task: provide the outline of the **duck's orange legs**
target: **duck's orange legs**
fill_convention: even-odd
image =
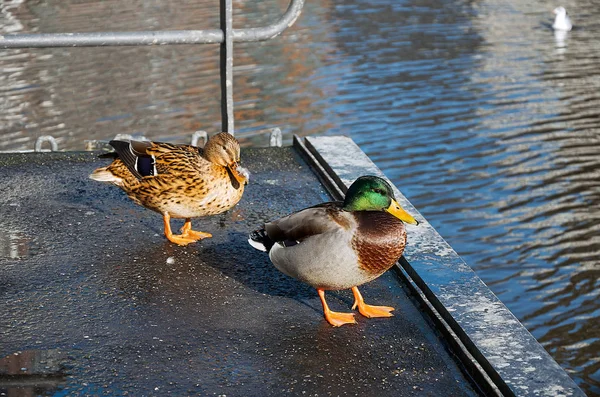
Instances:
[[[183,236],[187,238],[193,238],[197,240],[195,241],[200,240],[206,238],[211,238],[212,234],[204,232],[196,231],[192,230],[191,222],[191,218],[186,218],[185,222],[183,226],[180,230]]]
[[[352,287],[352,291],[354,295],[355,301],[352,309],[358,308],[359,312],[364,316],[368,318],[379,317],[392,317],[391,311],[395,309],[387,306],[374,306],[365,304],[362,296],[359,291],[357,287]]]
[[[170,223],[170,216],[167,212],[163,214],[164,228],[164,233],[168,240],[176,244],[183,246],[197,241],[202,237],[197,237],[189,233],[190,231],[189,229],[187,233],[183,233],[180,235],[174,235],[171,230]],[[189,219],[186,219],[186,225],[189,221],[191,230],[191,223]],[[185,223],[182,230],[182,232],[185,227]],[[198,233],[197,231],[193,233]]]
[[[325,291],[322,289],[317,289],[323,308],[325,319],[332,325],[336,327],[341,326],[345,324],[352,324],[356,323],[353,313],[346,313],[334,312],[330,310],[326,302],[325,297]]]

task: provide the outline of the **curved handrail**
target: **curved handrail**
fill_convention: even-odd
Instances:
[[[222,30],[212,30],[194,30],[115,32],[68,33],[22,34],[8,34],[0,36],[0,48],[41,48],[64,47],[90,47],[113,46],[132,46],[178,44],[197,44],[220,43],[224,40]]]
[[[125,46],[181,44],[210,44],[221,43],[225,40],[222,29],[209,29],[207,30],[144,31],[120,32],[65,33],[29,34],[10,34],[0,35],[0,48],[36,48],[69,47]],[[264,27],[241,29],[232,29],[233,42],[244,42],[263,41],[275,37],[293,24],[301,13],[305,0],[291,0],[287,10],[278,21],[273,24]]]
[[[283,32],[287,28],[292,26],[300,15],[304,4],[304,0],[291,0],[287,10],[278,21],[265,27],[241,29],[233,29],[233,42],[250,42],[267,40],[275,37]]]

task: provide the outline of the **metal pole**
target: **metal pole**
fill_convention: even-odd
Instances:
[[[234,135],[233,95],[233,34],[232,17],[233,11],[232,0],[220,0],[220,26],[225,38],[221,44],[220,53],[221,95],[222,131],[227,132]]]

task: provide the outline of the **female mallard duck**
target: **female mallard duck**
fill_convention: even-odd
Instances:
[[[121,188],[136,203],[163,215],[165,236],[172,242],[181,245],[185,245],[213,235],[208,233],[191,230],[191,218],[222,213],[236,205],[241,198],[249,176],[248,172],[240,166],[240,149],[238,141],[229,133],[223,132],[210,138],[203,149],[188,145],[176,145],[165,143],[114,140],[109,143],[115,148],[114,161],[109,166],[96,169],[89,177],[94,180],[111,183]],[[171,232],[170,217],[186,219],[179,236]]]
[[[282,272],[316,288],[321,300],[326,320],[335,327],[355,322],[354,314],[333,312],[329,309],[325,299],[325,290],[352,289],[355,300],[352,310],[358,307],[359,312],[366,317],[391,317],[392,307],[366,305],[357,287],[378,277],[394,265],[403,252],[406,242],[406,231],[403,223],[418,224],[416,220],[402,209],[395,199],[391,186],[384,180],[375,176],[361,176],[349,188],[343,202],[329,202],[307,208],[280,219],[265,224],[264,228],[250,234],[249,243],[257,249],[267,251],[272,262]]]

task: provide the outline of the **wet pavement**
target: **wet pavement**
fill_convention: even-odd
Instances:
[[[175,246],[164,239],[161,216],[132,203],[120,189],[89,180],[87,174],[107,161],[88,153],[0,154],[0,395],[46,394],[53,395],[220,395],[225,396],[334,395],[420,396],[424,395],[471,396],[478,394],[466,379],[439,336],[395,274],[390,272],[360,289],[369,303],[395,306],[395,317],[388,319],[366,319],[357,315],[358,325],[334,328],[325,323],[316,291],[276,271],[265,254],[247,245],[247,234],[263,222],[330,198],[315,176],[292,147],[243,149],[242,159],[253,175],[239,206],[222,215],[193,221],[194,229],[213,233],[213,238],[185,247]],[[350,291],[328,293],[328,301],[334,310],[349,311],[353,300]],[[174,229],[182,223],[174,220]]]

